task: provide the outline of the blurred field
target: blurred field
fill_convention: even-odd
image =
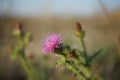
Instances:
[[[41,46],[42,40],[46,35],[47,34],[51,32],[55,32],[59,33],[63,35],[65,44],[70,44],[72,47],[79,48],[79,41],[75,36],[74,31],[74,27],[76,22],[80,22],[82,24],[83,28],[86,32],[86,37],[85,39],[88,51],[90,52],[90,54],[96,51],[100,48],[104,48],[105,49],[102,55],[104,56],[98,58],[93,64],[93,68],[96,73],[96,74],[100,74],[102,77],[103,75],[106,80],[120,80],[119,74],[120,75],[119,69],[120,71],[120,62],[116,59],[119,59],[118,52],[118,48],[116,48],[115,41],[115,39],[117,39],[119,43],[117,47],[119,47],[120,50],[120,11],[117,11],[110,14],[112,21],[112,23],[111,22],[107,17],[107,16],[102,13],[89,17],[71,17],[73,16],[68,17],[62,16],[64,17],[54,16],[49,16],[45,17],[45,16],[38,18],[16,18],[10,17],[12,18],[5,17],[1,17],[0,20],[0,80],[26,80],[26,77],[24,71],[20,65],[19,62],[10,60],[10,53],[9,49],[14,43],[15,45],[15,39],[12,35],[12,31],[15,27],[17,22],[21,22],[23,24],[25,31],[31,32],[33,36],[33,40],[28,46],[26,51],[29,55],[29,53],[33,53],[35,56],[34,61],[38,69],[39,69],[41,80],[74,80],[73,76],[70,72],[69,70],[65,71],[63,69],[65,68],[58,68],[60,69],[55,68],[54,64],[56,59],[55,56],[49,56],[49,57],[44,55],[41,50]],[[112,26],[111,24],[113,24],[114,28],[114,33],[111,27]],[[103,54],[105,53],[107,53],[107,54]],[[98,60],[101,59],[103,60]]]

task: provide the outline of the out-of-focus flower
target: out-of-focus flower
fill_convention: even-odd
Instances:
[[[17,23],[16,25],[16,29],[21,31],[22,29],[23,28],[21,23]]]
[[[50,53],[54,52],[56,48],[57,49],[60,48],[62,44],[63,40],[62,42],[62,38],[61,35],[57,34],[52,34],[48,35],[48,37],[44,40],[43,45],[43,50],[44,52],[49,54]]]
[[[80,23],[78,22],[77,22],[75,27],[76,31],[80,32],[81,30],[82,32],[82,28]]]
[[[17,35],[21,35],[22,29],[22,24],[21,23],[17,23],[16,26],[16,33]]]
[[[85,36],[85,33],[82,29],[82,27],[80,23],[78,22],[77,21],[75,28],[76,31],[75,32],[76,36],[82,38]]]
[[[16,25],[16,29],[14,30],[13,34],[17,36],[23,36],[23,27],[21,23],[17,23]]]

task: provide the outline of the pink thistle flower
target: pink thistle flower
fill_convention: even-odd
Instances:
[[[61,35],[57,34],[52,34],[48,35],[48,36],[43,43],[43,50],[44,52],[49,54],[50,53],[56,51],[54,50],[60,47],[62,43],[62,39]]]

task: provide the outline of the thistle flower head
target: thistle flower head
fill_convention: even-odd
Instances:
[[[54,50],[60,47],[62,43],[62,39],[61,35],[57,34],[52,34],[48,35],[48,36],[43,43],[43,50],[44,52],[49,54],[50,53],[56,51]]]

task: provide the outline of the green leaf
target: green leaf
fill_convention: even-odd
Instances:
[[[78,55],[79,59],[79,60],[81,63],[85,63],[85,61],[84,52],[82,51],[76,50],[76,54]]]
[[[99,54],[100,56],[100,53],[104,50],[102,49],[99,50],[93,54],[93,55],[89,57],[89,62],[92,62],[94,58],[96,58]]]

